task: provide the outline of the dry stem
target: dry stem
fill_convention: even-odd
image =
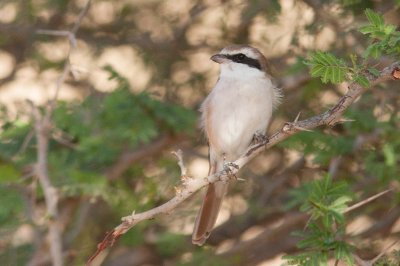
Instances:
[[[57,80],[55,94],[46,107],[44,114],[41,114],[38,108],[31,103],[34,121],[35,133],[37,141],[37,161],[35,167],[35,173],[43,190],[46,206],[48,218],[48,222],[49,242],[51,258],[53,266],[62,266],[63,264],[62,230],[60,224],[58,206],[59,196],[56,188],[52,185],[48,171],[48,148],[50,133],[52,126],[51,117],[56,104],[61,87],[70,71],[70,56],[72,52],[76,47],[76,39],[75,35],[81,23],[89,8],[91,0],[88,0],[79,15],[71,30],[67,31],[37,30],[38,34],[43,34],[61,36],[67,36],[70,42],[70,46],[61,76]]]

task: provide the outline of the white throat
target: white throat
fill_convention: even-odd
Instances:
[[[222,63],[220,66],[220,78],[232,78],[245,80],[257,78],[266,78],[265,72],[262,71],[256,68],[250,67],[244,64],[230,62],[228,63]]]

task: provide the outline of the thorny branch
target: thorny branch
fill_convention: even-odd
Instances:
[[[364,88],[360,85],[356,83],[351,83],[346,94],[340,98],[336,105],[323,113],[304,120],[298,121],[298,117],[292,122],[288,122],[279,130],[266,139],[249,147],[247,151],[238,159],[231,164],[235,167],[230,167],[229,171],[224,170],[204,178],[192,178],[184,174],[181,164],[183,165],[182,158],[179,153],[175,153],[182,171],[182,184],[176,190],[176,195],[169,201],[153,209],[140,213],[134,212],[130,215],[122,218],[122,223],[109,232],[98,246],[97,252],[88,259],[87,266],[106,248],[112,246],[119,237],[124,234],[134,226],[141,221],[151,219],[160,214],[168,214],[197,191],[211,183],[229,180],[230,176],[234,175],[245,165],[252,159],[266,149],[271,147],[281,142],[291,136],[301,131],[309,131],[315,128],[323,125],[330,126],[347,121],[341,117],[349,106],[364,92]],[[382,70],[379,76],[368,75],[367,77],[371,86],[390,80],[399,79],[400,73],[400,62],[396,62]]]
[[[37,140],[37,160],[34,171],[43,190],[47,210],[48,220],[48,225],[49,243],[52,265],[57,266],[62,266],[63,264],[62,230],[59,221],[59,214],[58,205],[59,197],[57,189],[51,184],[48,168],[48,150],[50,133],[52,126],[51,118],[61,87],[70,71],[70,56],[72,52],[76,47],[76,39],[75,35],[84,17],[87,13],[90,5],[91,0],[88,0],[79,15],[71,30],[67,31],[38,30],[36,33],[59,36],[67,36],[70,42],[70,46],[61,76],[57,80],[56,85],[55,94],[48,104],[43,114],[42,114],[38,108],[31,103],[32,111],[34,122],[35,136]]]

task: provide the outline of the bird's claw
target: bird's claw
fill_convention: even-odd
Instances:
[[[261,132],[256,132],[253,136],[253,138],[251,143],[252,145],[259,144],[264,143],[262,144],[267,144],[269,141],[269,139],[266,134],[260,133]]]
[[[236,164],[232,162],[226,162],[223,167],[225,171],[229,178],[230,179],[238,180],[236,179],[238,179],[234,172],[235,168],[237,171],[239,168],[240,167]]]

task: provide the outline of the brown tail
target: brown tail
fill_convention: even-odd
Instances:
[[[198,245],[203,245],[210,234],[213,228],[217,218],[222,202],[223,198],[227,191],[228,183],[220,181],[209,185],[205,196],[203,200],[202,206],[196,219],[196,220],[192,237],[192,243]],[[214,174],[216,171],[210,171],[210,174]]]

